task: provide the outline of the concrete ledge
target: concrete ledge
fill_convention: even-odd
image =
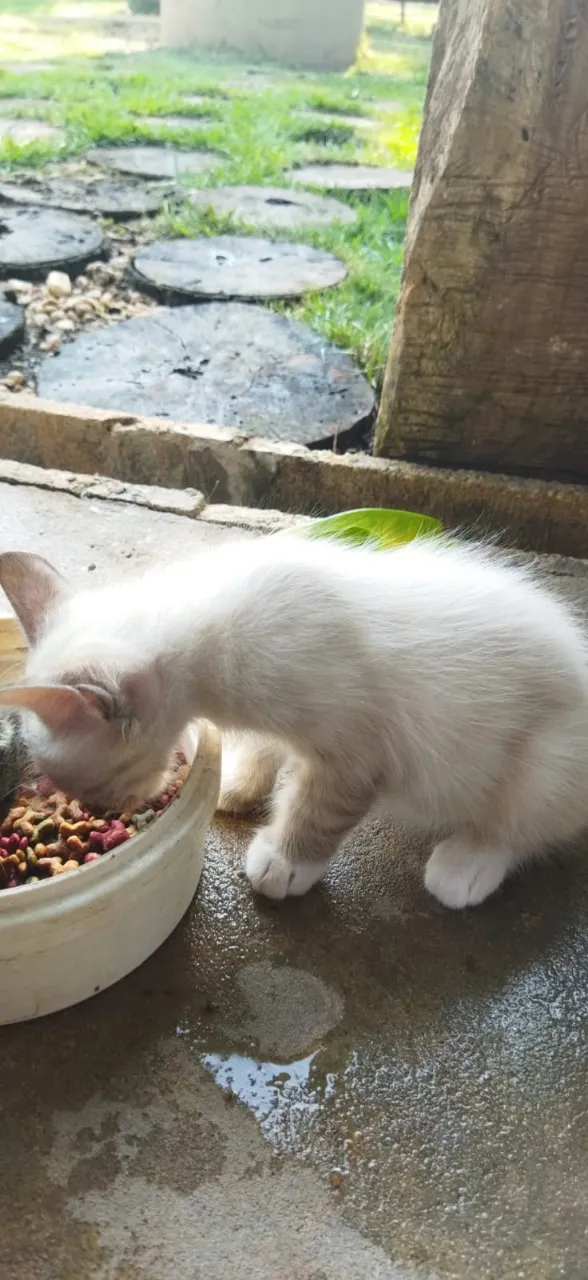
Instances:
[[[0,459],[0,485],[22,486],[54,493],[64,493],[76,498],[120,503],[146,508],[155,512],[180,516],[222,528],[258,533],[271,533],[310,523],[309,517],[289,514],[274,510],[243,507],[218,503],[206,504],[202,494],[195,490],[166,488],[159,486],[128,484],[118,480],[55,469],[49,469],[29,464]]]
[[[359,506],[393,506],[426,512],[442,519],[445,525],[501,534],[508,543],[526,549],[582,557],[588,556],[588,487],[463,471],[451,471],[350,454],[344,456],[251,438],[242,433],[208,424],[181,424],[60,404],[6,392],[0,396],[0,457],[49,469],[66,467],[94,482],[96,475],[110,477],[131,485],[200,491],[206,504],[261,508],[316,515]]]

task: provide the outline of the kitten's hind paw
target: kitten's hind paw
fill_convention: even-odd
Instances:
[[[477,845],[471,840],[456,835],[443,841],[437,845],[427,863],[425,871],[425,885],[429,892],[447,907],[458,909],[479,904],[498,889],[513,864],[513,854],[509,849],[488,845]]]
[[[257,798],[253,798],[242,793],[237,788],[232,789],[228,786],[221,785],[221,789],[217,803],[217,812],[223,813],[234,816],[251,814],[261,807],[262,802]]]
[[[250,844],[246,856],[246,874],[254,890],[271,899],[283,899],[287,896],[300,896],[306,893],[322,875],[327,864],[323,862],[308,862],[292,864],[282,855],[269,834],[262,829]]]
[[[223,741],[220,796],[217,805],[217,811],[235,815],[248,814],[260,809],[266,804],[273,788],[278,765],[277,749],[265,747],[261,749],[254,750],[240,742],[235,745]]]

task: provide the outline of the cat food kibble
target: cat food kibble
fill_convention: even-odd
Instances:
[[[175,752],[173,773],[164,793],[156,800],[142,806],[138,812],[92,814],[78,802],[40,782],[35,787],[23,788],[0,826],[0,889],[14,888],[73,871],[97,861],[105,854],[120,846],[150,824],[173,800],[183,785],[190,769],[182,752]]]

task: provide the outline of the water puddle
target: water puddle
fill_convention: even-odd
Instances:
[[[313,1080],[313,1068],[319,1055],[315,1053],[287,1064],[263,1061],[238,1053],[209,1053],[201,1054],[201,1062],[220,1088],[239,1099],[255,1116],[265,1137],[274,1142],[283,1141],[285,1125],[292,1135],[298,1130],[299,1122],[308,1120],[332,1094],[335,1086],[335,1076],[318,1073]]]

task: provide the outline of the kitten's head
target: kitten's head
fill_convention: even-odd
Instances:
[[[36,768],[48,776],[68,794],[98,807],[124,808],[131,801],[142,801],[162,790],[175,728],[166,723],[162,683],[155,664],[141,666],[127,634],[118,634],[116,620],[100,608],[100,592],[74,592],[56,570],[40,557],[21,553],[0,554],[0,583],[12,604],[30,645],[25,680],[21,686],[0,689],[0,704],[24,711],[25,737]]]

